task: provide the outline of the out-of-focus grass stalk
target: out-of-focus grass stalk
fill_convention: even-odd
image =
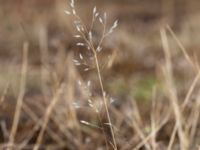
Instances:
[[[44,117],[44,121],[40,130],[40,132],[37,138],[36,143],[33,149],[33,150],[37,150],[39,149],[43,139],[44,133],[46,129],[51,115],[54,108],[59,100],[61,95],[63,91],[64,86],[62,83],[59,89],[58,88],[53,98],[46,111]]]
[[[23,46],[23,61],[21,73],[20,88],[19,95],[17,101],[16,107],[14,115],[13,123],[11,128],[11,132],[10,133],[8,146],[10,146],[12,147],[13,143],[14,144],[18,126],[20,118],[21,111],[23,103],[23,100],[26,88],[27,73],[28,63],[28,44],[26,41]]]
[[[169,96],[169,100],[173,109],[176,121],[176,122],[178,133],[179,138],[180,142],[181,150],[188,150],[189,146],[189,142],[188,139],[187,134],[184,129],[183,124],[184,126],[183,117],[181,111],[180,104],[179,106],[178,100],[176,88],[174,84],[173,74],[172,67],[171,57],[170,50],[168,42],[168,39],[166,33],[166,29],[161,29],[161,31],[160,31],[162,43],[165,55],[166,62],[164,70],[164,74],[166,82],[166,87],[168,91]]]

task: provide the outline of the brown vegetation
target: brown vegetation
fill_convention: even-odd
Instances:
[[[200,135],[199,68],[199,51],[200,11],[199,13],[200,2],[196,0],[189,1],[179,0],[173,0],[112,1],[89,0],[76,2],[76,8],[86,27],[90,26],[94,5],[102,13],[107,12],[108,27],[112,25],[115,20],[119,20],[119,26],[102,44],[103,49],[98,55],[94,64],[77,66],[75,61],[83,58],[90,62],[91,53],[85,48],[76,46],[80,41],[74,37],[77,32],[73,25],[73,17],[65,15],[64,10],[69,10],[68,2],[61,0],[28,1],[24,0],[0,0],[0,117],[0,149],[49,149],[53,150],[62,149],[76,150],[113,149],[124,150],[137,149],[158,150],[168,149],[195,150],[200,148]],[[100,24],[95,22],[93,33],[94,46],[96,47],[101,36],[102,29]],[[103,108],[98,114],[95,110],[100,107],[104,103]]]

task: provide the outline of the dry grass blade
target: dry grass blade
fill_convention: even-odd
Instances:
[[[12,146],[14,144],[15,138],[17,131],[18,126],[20,118],[21,111],[23,103],[24,93],[25,95],[26,83],[27,74],[28,60],[28,44],[26,41],[23,46],[23,61],[21,73],[20,88],[19,95],[17,100],[16,109],[14,115],[13,123],[12,126],[9,138],[9,145]]]
[[[200,73],[198,72],[190,87],[184,100],[181,107],[182,107],[183,111],[184,109],[187,105],[189,101],[193,91],[196,86],[198,82],[200,77]]]
[[[39,118],[38,117],[32,109],[31,111],[31,108],[27,105],[24,103],[23,102],[23,106],[22,106],[25,113],[27,113],[30,117],[36,124],[34,128],[36,129],[35,131],[34,129],[28,137],[30,137],[25,139],[27,141],[23,142],[23,144],[22,148],[26,146],[29,140],[30,139],[32,138],[34,134],[37,129],[43,125],[43,120],[42,120]],[[64,145],[64,143],[60,137],[59,135],[58,135],[48,127],[47,126],[46,132],[47,130],[48,135],[60,145]]]
[[[175,137],[177,130],[177,124],[175,124],[173,131],[171,135],[170,139],[167,150],[172,150],[173,142],[174,144]]]
[[[151,117],[151,129],[153,133],[157,133],[155,132],[156,130],[156,125],[157,127],[156,122],[156,110],[155,112],[156,108],[156,101],[157,87],[155,86],[152,91],[152,102]],[[153,135],[151,140],[151,144],[154,150],[155,148],[156,150],[156,135],[157,134]]]
[[[48,40],[47,29],[45,25],[44,24],[40,24],[38,27],[39,32],[38,33],[39,42],[40,50],[41,61],[42,65],[41,68],[41,72],[42,90],[43,94],[45,97],[45,101],[47,101],[48,90],[48,86],[46,84],[47,78],[48,80],[49,70],[48,72],[49,67],[48,58],[49,60],[48,44]]]
[[[9,86],[9,84],[7,84],[0,99],[0,105],[4,102],[6,94],[7,94]]]
[[[200,111],[200,103],[199,101],[200,95],[198,92],[198,95],[195,101],[192,106],[191,111],[191,113],[189,115],[187,122],[188,122],[187,127],[188,128],[186,128],[189,134],[190,140],[191,143],[193,144],[195,137],[196,133],[197,135],[196,131],[198,130],[199,121]]]
[[[184,55],[186,59],[193,68],[196,72],[196,68],[195,65],[188,54],[187,51],[183,45],[178,38],[169,25],[167,25],[167,29],[170,33],[180,48]]]
[[[43,139],[44,133],[48,124],[51,114],[53,110],[60,98],[61,93],[62,94],[64,86],[64,84],[62,84],[59,89],[57,89],[56,93],[53,98],[46,111],[44,117],[44,121],[39,134],[37,138],[37,140],[35,145],[33,149],[34,150],[38,150],[40,148],[40,144],[41,144]]]
[[[168,41],[167,34],[166,36],[166,31],[165,29],[161,29],[160,34],[161,34],[161,38],[165,55],[166,62],[166,66],[165,67],[164,72],[166,83],[166,87],[168,91],[169,96],[169,100],[173,109],[176,120],[176,122],[178,130],[178,134],[180,142],[181,149],[184,150],[188,150],[189,146],[189,143],[187,135],[185,131],[184,132],[183,124],[184,126],[183,118],[180,107],[178,101],[177,93],[176,88],[174,84],[172,68],[171,57]]]
[[[134,149],[137,150],[138,150],[149,141],[152,137],[156,135],[157,132],[167,123],[169,119],[171,114],[169,114],[171,113],[167,114],[159,125],[155,128],[153,132],[151,132],[147,137],[146,135],[145,139],[138,144],[136,145]]]

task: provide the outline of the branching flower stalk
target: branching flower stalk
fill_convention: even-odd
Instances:
[[[102,18],[97,11],[96,7],[93,8],[93,12],[92,21],[89,31],[81,19],[77,14],[75,9],[74,0],[71,0],[70,6],[71,10],[70,11],[66,10],[65,13],[68,15],[72,15],[75,19],[74,24],[76,29],[78,33],[79,34],[74,36],[77,38],[81,38],[81,40],[85,41],[82,43],[77,43],[77,46],[84,46],[88,48],[91,51],[94,58],[94,65],[96,69],[100,86],[101,90],[102,97],[103,101],[103,104],[105,108],[106,114],[110,129],[113,143],[112,144],[114,149],[117,150],[117,146],[114,133],[113,127],[111,121],[111,117],[110,117],[108,105],[106,95],[103,84],[102,79],[99,62],[98,57],[98,53],[102,50],[101,46],[104,40],[108,35],[112,33],[115,28],[117,27],[118,23],[117,19],[108,31],[106,31],[107,20],[107,16],[105,12],[102,20]],[[95,21],[99,21],[102,24],[103,28],[102,34],[100,39],[96,47],[94,45],[92,31]],[[81,65],[84,63],[78,61],[79,60],[74,60],[76,61],[75,64],[80,65]],[[82,55],[80,55],[82,61]],[[86,72],[88,70],[87,68]],[[85,61],[84,64],[85,65]]]

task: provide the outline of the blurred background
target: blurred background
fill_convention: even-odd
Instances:
[[[4,145],[8,140],[13,118],[15,111],[16,102],[20,88],[21,69],[24,41],[29,43],[27,80],[24,98],[24,108],[22,110],[17,134],[16,143],[20,143],[25,141],[30,145],[35,143],[38,134],[40,130],[40,124],[36,129],[37,121],[41,119],[51,99],[63,81],[67,84],[64,94],[53,111],[52,116],[48,124],[49,128],[45,133],[43,142],[47,149],[78,149],[82,146],[83,149],[105,149],[105,144],[101,132],[92,128],[83,126],[78,122],[81,120],[97,123],[96,117],[89,108],[85,106],[87,102],[84,90],[77,85],[77,81],[80,80],[84,83],[92,81],[91,93],[93,93],[94,101],[100,101],[100,88],[98,84],[98,79],[94,70],[84,71],[85,66],[74,66],[73,59],[78,59],[80,51],[87,58],[87,51],[76,46],[77,40],[73,37],[76,33],[73,23],[73,19],[65,14],[64,10],[69,9],[69,1],[63,0],[0,0],[0,93],[2,95],[0,110],[0,119],[1,123],[0,132],[0,142]],[[167,97],[164,91],[165,87],[163,83],[162,66],[165,60],[161,38],[159,31],[169,25],[191,57],[198,62],[200,43],[200,38],[199,34],[200,28],[200,1],[196,0],[86,0],[76,0],[75,5],[78,13],[88,27],[91,22],[93,6],[97,6],[97,10],[102,14],[106,12],[108,16],[108,26],[111,26],[115,20],[119,20],[119,27],[103,42],[103,49],[99,56],[102,75],[104,85],[110,99],[114,101],[111,107],[111,115],[116,127],[117,142],[120,149],[131,149],[140,142],[141,138],[128,122],[131,120],[130,114],[135,112],[137,102],[137,108],[143,121],[138,121],[144,136],[150,132],[150,115],[152,104],[153,90],[157,87],[157,97],[160,101],[163,114],[169,113],[170,104],[166,101]],[[177,90],[177,94],[180,100],[184,99],[194,78],[196,73],[187,61],[180,49],[180,46],[170,33],[167,33],[171,52],[175,83]],[[174,124],[173,116],[159,133],[156,139],[160,145],[168,145]],[[101,27],[95,25],[95,37],[97,41],[101,33]],[[199,141],[199,136],[196,137],[197,141],[193,140],[194,149],[198,147]],[[196,89],[191,99],[198,95],[198,89]],[[72,106],[74,103],[82,108],[77,109]],[[34,129],[34,133],[30,133],[30,129]],[[55,132],[57,137],[51,135]]]

